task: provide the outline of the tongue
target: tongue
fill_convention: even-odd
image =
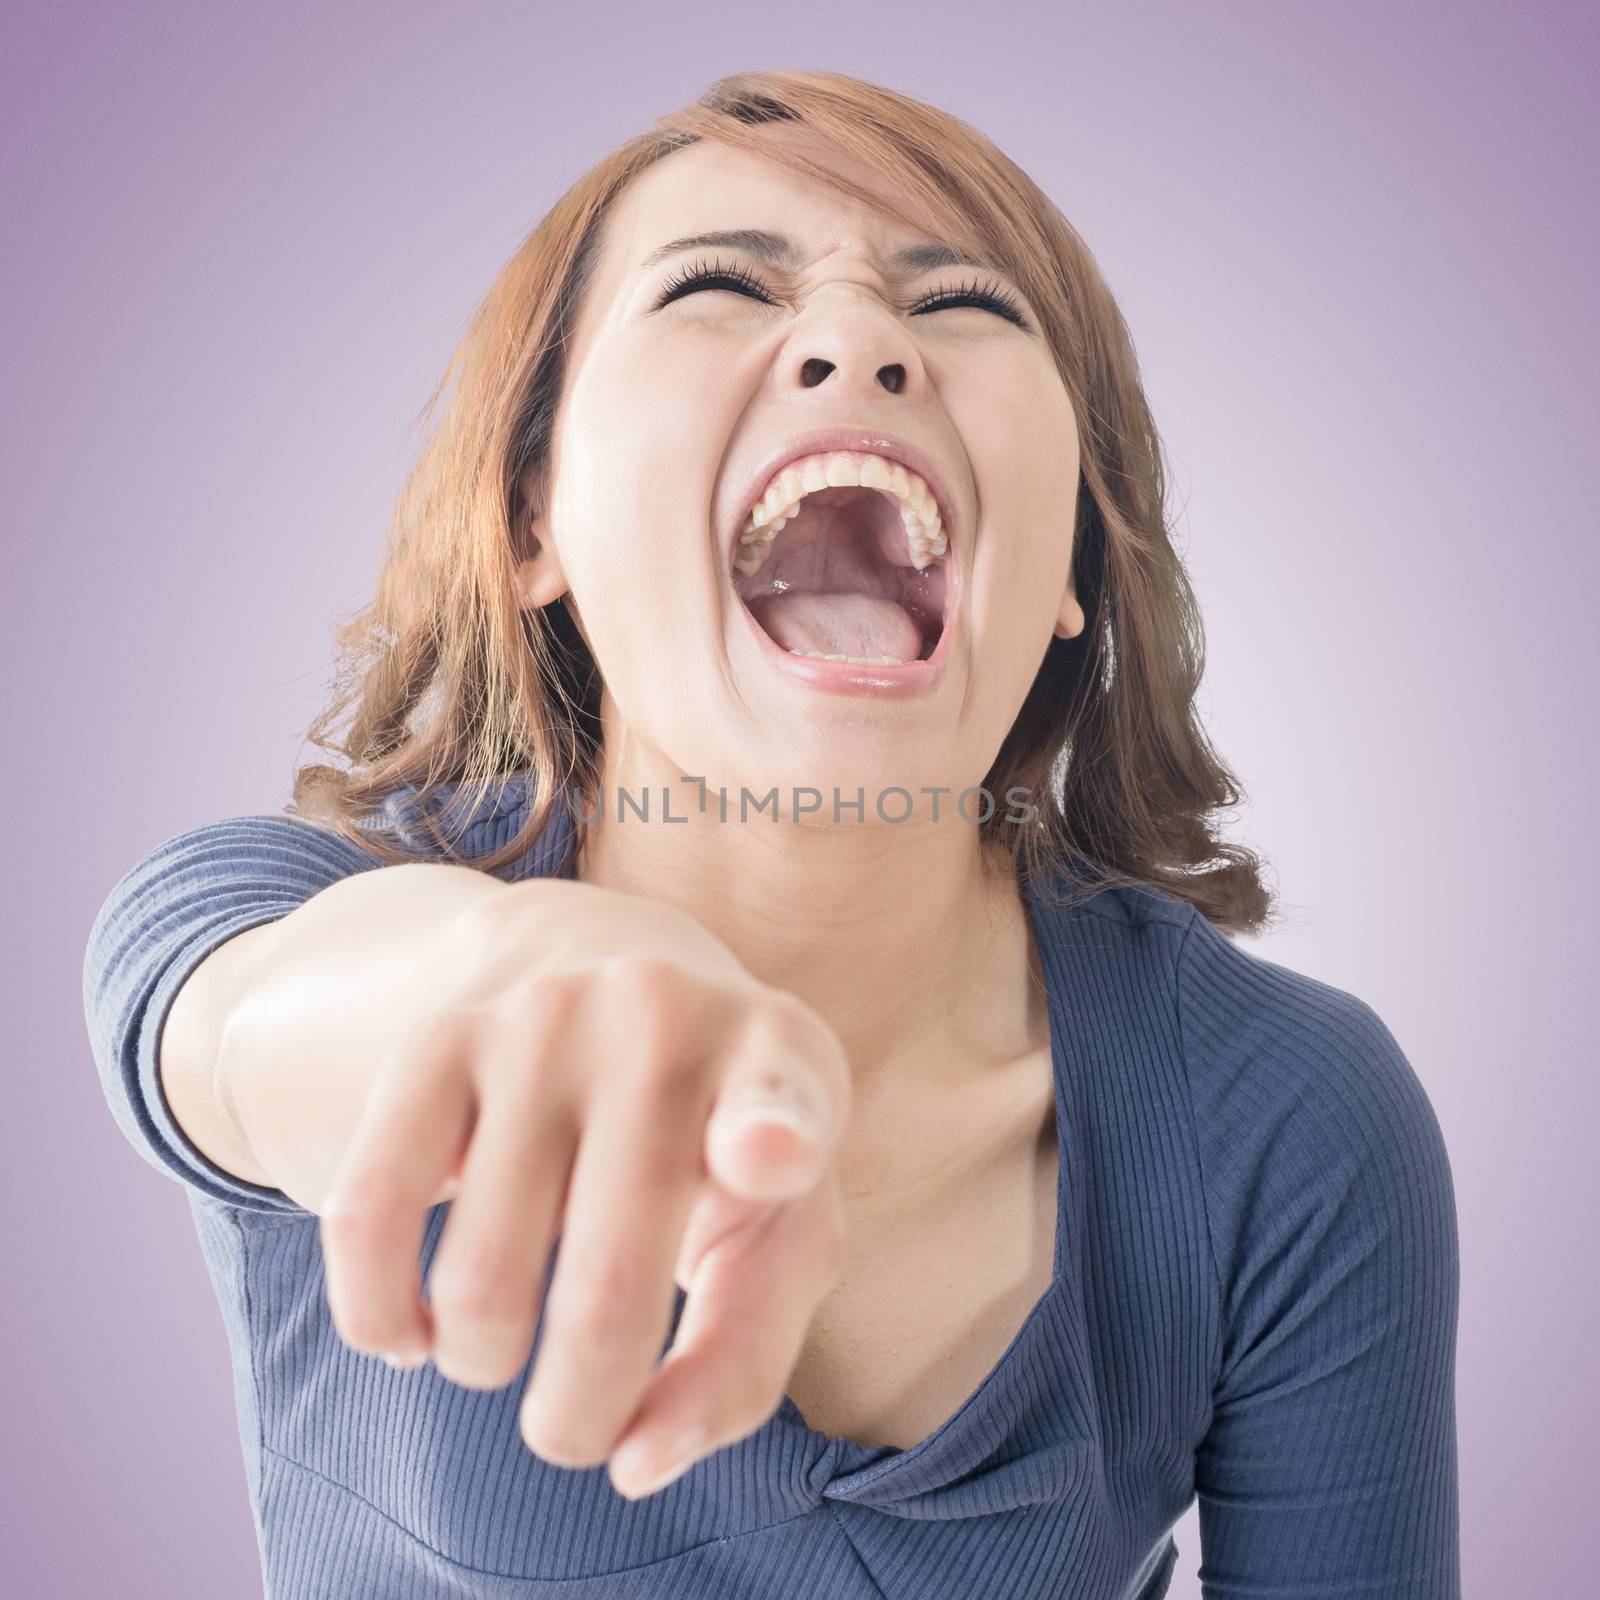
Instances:
[[[922,634],[908,612],[895,601],[856,593],[821,593],[788,591],[753,602],[751,608],[761,626],[783,649],[866,657],[889,657],[901,662],[918,659],[923,645]]]

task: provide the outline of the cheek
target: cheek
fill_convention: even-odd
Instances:
[[[1015,557],[1012,563],[1015,586],[1037,601],[1037,613],[1054,618],[1068,583],[1076,509],[1075,480],[1073,486],[1054,483],[1034,489],[1016,514],[1014,528]]]
[[[997,377],[983,391],[995,398],[958,422],[978,472],[990,486],[979,507],[980,536],[991,541],[996,558],[1003,546],[1005,560],[995,559],[990,571],[1009,596],[1025,605],[1029,595],[1038,599],[1042,614],[1053,615],[1066,584],[1076,512],[1079,459],[1076,416],[1070,398],[1047,357],[1009,368],[1002,383]]]
[[[1022,702],[1053,636],[1065,582],[1065,565],[1053,552],[1035,548],[1008,565],[993,587],[973,636],[975,677],[1008,720]]]
[[[663,696],[680,700],[683,677],[719,627],[711,518],[711,493],[720,450],[702,415],[682,403],[658,404],[653,391],[610,380],[607,372],[591,369],[593,380],[572,395],[555,487],[553,523],[565,573],[603,677],[626,715],[655,723]]]
[[[703,405],[687,405],[677,387],[667,388],[648,350],[632,361],[614,351],[592,358],[568,400],[561,439],[555,503],[556,525],[568,576],[575,589],[602,588],[642,613],[648,595],[668,602],[703,575],[708,554],[711,488],[720,448],[714,436],[715,417],[708,391]]]
[[[989,460],[1015,463],[1015,469],[1002,476],[981,509],[980,538],[986,545],[977,564],[977,591],[972,597],[972,643],[975,678],[991,716],[1007,726],[1023,701],[1051,641],[1069,581],[1076,502],[1077,449],[1070,433],[1066,450],[1060,449],[1060,419],[1053,429],[1040,432],[1033,461],[1014,447]]]
[[[574,411],[584,422],[582,438],[573,429],[573,455],[583,455],[596,504],[603,494],[608,504],[635,528],[695,514],[705,523],[717,475],[745,397],[729,351],[708,339],[663,336],[615,338],[590,358]]]

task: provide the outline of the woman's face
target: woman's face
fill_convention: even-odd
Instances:
[[[911,247],[949,243],[902,229],[774,163],[706,143],[673,154],[636,179],[611,211],[596,278],[577,320],[553,442],[551,500],[533,529],[543,549],[517,573],[523,603],[542,606],[567,591],[607,686],[603,712],[610,781],[661,784],[681,774],[757,795],[810,788],[852,799],[865,788],[869,824],[882,790],[942,787],[956,792],[981,783],[1028,690],[1051,638],[1083,629],[1069,574],[1079,466],[1075,414],[1031,307],[1011,280],[987,267],[913,264],[895,276],[887,258]],[[801,492],[799,513],[780,531],[748,529],[752,503],[796,444],[822,464],[779,483]],[[788,265],[724,242],[658,255],[672,241],[722,230],[755,230],[792,242]],[[1008,293],[1028,330],[988,306],[937,300],[974,284]],[[663,304],[675,280],[703,265],[747,279],[685,286]],[[829,165],[883,192],[873,172],[830,154]],[[934,529],[919,476],[944,508]],[[861,486],[864,452],[887,460],[887,478],[868,466]],[[868,664],[818,659],[827,655],[875,658]]]

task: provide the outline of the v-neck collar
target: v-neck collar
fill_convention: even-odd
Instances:
[[[897,1471],[917,1459],[937,1452],[941,1441],[960,1427],[969,1414],[980,1410],[1048,1326],[1050,1308],[1065,1285],[1070,1255],[1069,1176],[1072,1169],[1067,1017],[1052,986],[1047,949],[1065,908],[1040,896],[1031,883],[1023,883],[1022,894],[1046,987],[1047,1011],[1057,1145],[1056,1217],[1051,1280],[1028,1311],[1005,1350],[959,1409],[913,1446],[865,1445],[844,1436],[828,1435],[810,1425],[786,1391],[773,1421],[799,1430],[832,1458],[833,1469],[855,1489],[866,1487],[892,1465]]]

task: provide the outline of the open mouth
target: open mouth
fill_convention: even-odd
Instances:
[[[734,554],[735,591],[761,629],[783,650],[797,655],[889,667],[930,659],[940,640],[945,621],[947,537],[936,502],[921,479],[898,464],[876,456],[836,453],[792,463],[780,473],[746,519]]]

